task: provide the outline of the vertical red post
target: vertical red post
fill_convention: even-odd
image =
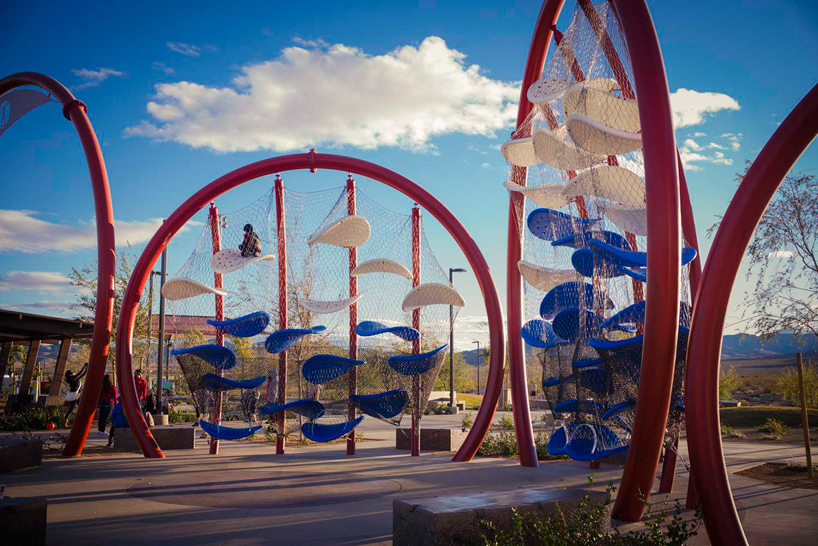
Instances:
[[[357,303],[353,303],[349,309],[349,358],[357,360],[358,356],[356,325],[357,327]],[[353,247],[349,249],[349,294],[351,298],[357,297],[357,277],[353,277],[351,273],[357,266],[357,248]],[[356,214],[355,181],[350,173],[346,182],[347,196],[347,208],[348,215],[352,216]],[[353,367],[349,373],[349,396],[357,394],[357,368]],[[354,455],[356,450],[356,435],[354,429],[347,438],[347,455]],[[349,420],[355,419],[356,408],[350,399],[348,410]]]
[[[221,250],[221,234],[217,207],[212,201],[209,211],[209,216],[212,238],[212,249],[214,255]],[[222,399],[221,390],[216,393],[216,399],[211,416],[211,423],[218,425],[221,421],[222,403]],[[218,321],[224,320],[223,296],[215,295],[215,313],[214,318]],[[219,448],[219,440],[211,437],[210,448],[210,454],[218,454]],[[223,283],[222,274],[218,273],[214,273],[214,284],[215,288],[223,288]],[[224,333],[220,330],[216,328],[216,343],[220,345],[224,345]],[[218,375],[222,375],[224,371],[218,370]]]
[[[286,228],[283,187],[283,181],[277,173],[274,188],[276,212],[277,247],[278,253],[279,300],[278,304],[279,314],[279,330],[288,328],[288,298],[287,265]],[[278,382],[277,403],[286,404],[288,351],[284,350],[279,354],[278,369]],[[285,454],[286,411],[280,411],[278,419],[278,433],[276,441],[276,454]]]
[[[420,209],[416,203],[411,212],[412,236],[412,272],[413,276],[412,285],[413,289],[421,283],[421,253],[420,249],[421,221]],[[420,422],[421,418],[420,409],[420,376],[412,376],[412,390],[413,402],[411,444],[411,456],[420,456]],[[412,313],[412,327],[421,332],[421,309],[415,309]],[[421,350],[421,339],[419,338],[413,342],[413,354],[419,354]],[[453,346],[448,349],[453,352]]]

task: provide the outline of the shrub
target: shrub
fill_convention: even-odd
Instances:
[[[181,411],[171,407],[169,415],[169,422],[173,424],[181,424],[185,423],[194,422],[196,418],[195,412],[189,411]]]
[[[800,407],[801,403],[797,369],[793,367],[779,377],[777,381],[777,388],[780,394],[795,405]],[[803,372],[806,401],[808,407],[818,407],[818,365],[811,363],[805,363]]]
[[[471,429],[473,425],[473,420],[472,413],[464,413],[461,420],[461,427],[465,429]]]
[[[778,440],[786,434],[788,430],[784,424],[776,419],[772,418],[768,418],[764,423],[756,427],[756,430],[765,434],[760,437],[763,439],[767,439]]]
[[[514,423],[513,418],[507,416],[503,416],[495,423],[499,428],[504,431],[510,431],[514,429]]]
[[[498,433],[493,433],[487,434],[478,450],[477,454],[481,456],[516,456],[519,454],[516,436],[512,431],[503,431]]]
[[[722,436],[725,436],[729,438],[746,439],[746,435],[742,432],[734,429],[729,425],[721,424],[721,432]]]
[[[733,394],[737,389],[741,381],[740,378],[732,366],[722,370],[719,383],[719,400],[730,400]]]
[[[34,407],[28,408],[18,413],[0,415],[0,431],[27,431],[46,430],[46,423],[53,422],[59,427],[63,420],[65,410],[61,407],[53,407]]]

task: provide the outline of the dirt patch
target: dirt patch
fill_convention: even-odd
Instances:
[[[765,463],[736,473],[736,474],[776,485],[794,488],[818,489],[818,477],[813,481],[809,480],[806,465],[801,464],[795,465],[780,463]],[[818,475],[818,469],[814,473]]]
[[[761,442],[791,444],[804,444],[803,431],[801,428],[793,429],[788,429],[787,433],[779,439],[776,440],[765,437],[766,433],[760,432],[753,428],[748,428],[743,427],[739,428],[733,428],[731,434],[722,434],[722,440],[725,442]],[[818,428],[810,428],[810,445],[818,445]]]

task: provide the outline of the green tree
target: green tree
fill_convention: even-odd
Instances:
[[[719,383],[719,400],[728,400],[732,399],[733,394],[738,387],[740,382],[740,378],[732,366],[722,370]]]
[[[778,391],[788,400],[798,406],[801,404],[797,369],[793,367],[783,374],[778,377],[777,382]],[[806,398],[807,407],[818,407],[818,365],[814,362],[806,362],[804,365],[803,375]]]

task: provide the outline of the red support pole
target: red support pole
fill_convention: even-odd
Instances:
[[[212,236],[212,250],[214,255],[221,250],[221,236],[217,206],[211,201],[209,212],[209,218]],[[222,409],[222,392],[218,390],[211,418],[211,422],[216,425],[220,425]],[[215,295],[215,320],[220,321],[224,320],[223,296]],[[210,446],[210,455],[218,454],[219,450],[219,439],[211,437]],[[214,273],[214,284],[215,288],[223,288],[223,278],[221,273]],[[224,345],[224,333],[220,330],[216,328],[216,343],[219,345]],[[221,369],[217,370],[217,375],[223,375],[223,371]]]
[[[660,49],[652,19],[644,0],[615,0],[625,39],[632,56],[634,80],[640,99],[638,103],[643,136],[649,236],[647,247],[648,264],[647,303],[642,361],[651,364],[641,368],[632,438],[624,473],[613,511],[614,518],[631,521],[640,519],[651,490],[658,464],[669,410],[678,335],[678,316],[680,304],[681,238],[681,219],[677,155],[667,81]],[[593,15],[586,13],[593,26],[594,10]],[[588,0],[579,0],[581,6]]]
[[[412,272],[413,276],[412,285],[413,289],[421,283],[421,253],[420,249],[421,223],[420,209],[416,204],[412,209],[411,216],[412,232]],[[412,376],[412,391],[413,401],[411,443],[411,456],[420,456],[420,421],[422,416],[420,412],[420,376]],[[415,330],[421,332],[421,309],[415,309],[412,313],[412,325]],[[413,354],[419,354],[421,350],[421,339],[413,340]],[[455,350],[450,346],[450,351]]]
[[[275,197],[278,256],[279,298],[278,304],[279,314],[279,330],[288,328],[288,296],[286,226],[283,188],[283,181],[277,173],[274,188]],[[277,403],[286,404],[288,358],[286,349],[279,354],[278,369]],[[276,441],[276,454],[285,454],[286,411],[281,411],[278,420],[278,433]]]
[[[97,246],[97,288],[94,327],[83,396],[80,400],[76,417],[62,454],[66,457],[77,456],[81,454],[92,424],[106,368],[111,338],[114,300],[114,280],[116,261],[114,219],[108,177],[102,153],[96,136],[87,114],[87,107],[74,97],[72,93],[57,81],[40,73],[27,72],[10,75],[0,80],[0,96],[21,86],[35,86],[46,91],[62,105],[64,117],[72,122],[80,141],[88,168],[95,208]],[[132,393],[124,393],[125,398]],[[133,394],[136,398],[134,386]]]
[[[349,306],[349,358],[358,360],[357,334],[355,330],[357,324],[357,302]],[[357,248],[353,247],[349,249],[349,295],[352,299],[358,295],[357,286],[357,277],[352,276],[352,272],[357,266]],[[350,172],[346,183],[347,197],[347,213],[351,216],[356,215],[356,193],[355,182]],[[349,396],[357,394],[357,368],[353,366],[349,373]],[[354,455],[356,450],[356,434],[354,429],[348,434],[346,450],[347,455]],[[350,400],[348,408],[349,421],[355,419],[356,411],[354,403]]]
[[[706,486],[698,489],[708,536],[714,545],[739,545],[747,543],[731,492],[721,442],[718,392],[722,338],[728,303],[742,259],[759,222],[780,184],[799,157],[818,134],[818,86],[814,86],[779,126],[752,164],[729,205],[714,239],[701,279],[688,344],[688,380],[685,399],[691,469],[695,483]]]

